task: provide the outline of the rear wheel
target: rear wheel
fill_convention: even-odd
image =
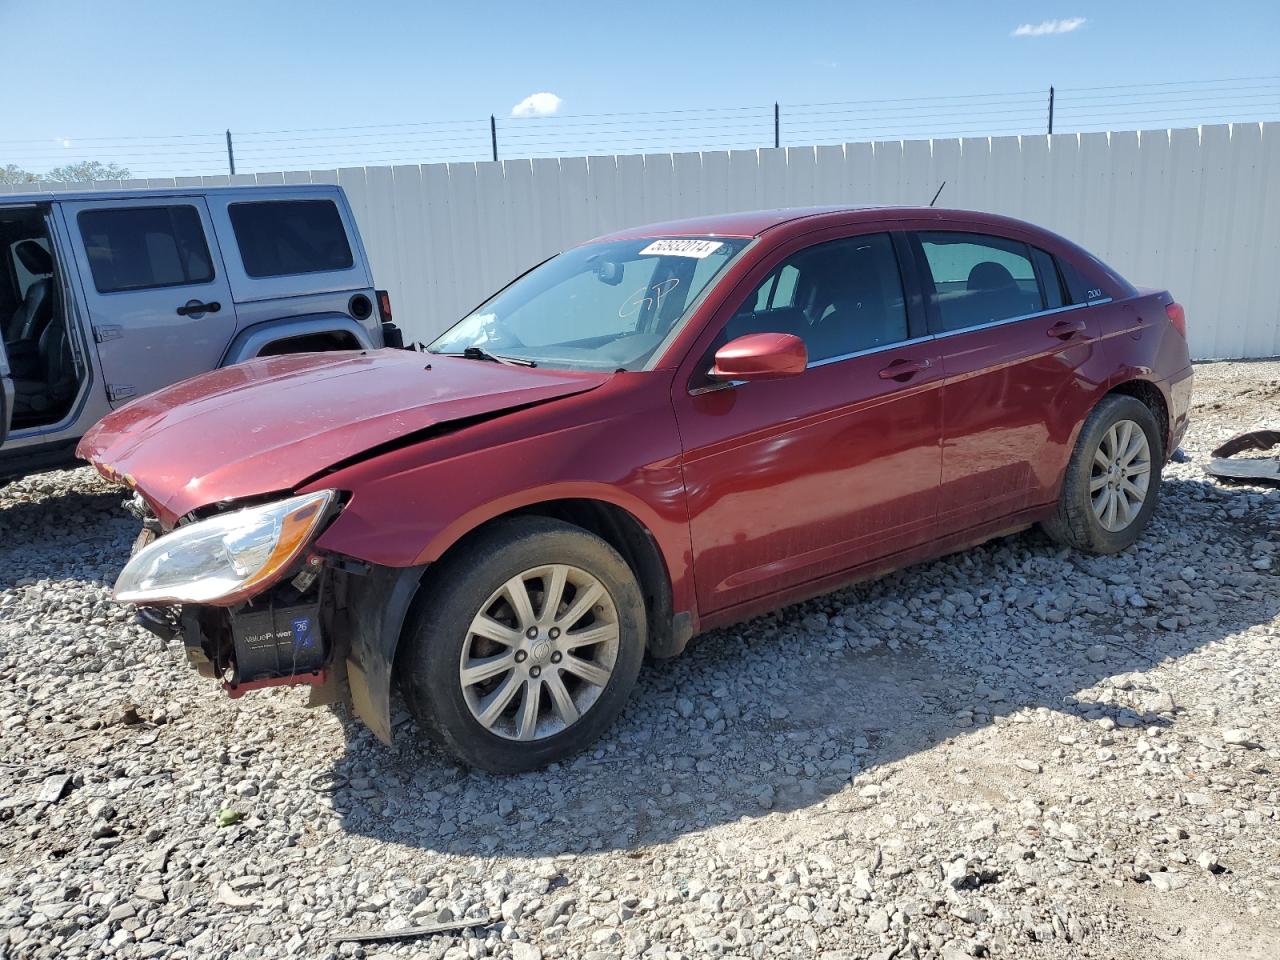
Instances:
[[[645,612],[639,588],[628,565],[605,541],[579,528],[546,518],[526,517],[500,522],[461,548],[430,581],[429,592],[403,640],[399,668],[401,684],[412,712],[430,737],[465,764],[499,773],[527,770],[567,757],[592,743],[618,716],[636,680],[645,644]]]
[[[1122,551],[1136,541],[1145,529],[1157,504],[1164,451],[1158,423],[1149,408],[1134,397],[1113,394],[1104,397],[1086,420],[1066,470],[1055,516],[1042,525],[1051,538],[1077,549],[1104,554]]]

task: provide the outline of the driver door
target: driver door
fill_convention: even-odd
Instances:
[[[704,616],[810,584],[821,590],[825,579],[928,541],[935,532],[941,465],[941,369],[935,344],[924,329],[924,315],[901,271],[898,245],[887,231],[843,237],[837,229],[793,241],[744,280],[711,325],[718,333],[676,380],[674,402],[681,438],[699,610]],[[780,380],[737,383],[711,382],[704,376],[716,346],[743,334],[766,332],[791,333],[805,340],[810,362],[803,373]]]

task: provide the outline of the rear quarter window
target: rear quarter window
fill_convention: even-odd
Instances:
[[[228,213],[246,274],[254,279],[343,270],[353,267],[353,258],[345,227],[335,203],[330,200],[286,200],[230,203]]]
[[[1072,263],[1065,259],[1059,259],[1058,263],[1068,292],[1070,302],[1074,304],[1082,304],[1103,298],[1106,294],[1095,278],[1088,277]]]
[[[200,216],[192,205],[156,206],[132,208],[109,208],[80,211],[77,220],[97,292],[107,293],[207,283],[214,279],[214,271]]]

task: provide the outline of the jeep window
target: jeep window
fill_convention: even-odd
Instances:
[[[132,207],[81,211],[77,219],[98,293],[107,293],[211,282],[214,278],[214,270],[199,213],[190,205]]]
[[[470,346],[501,358],[534,361],[537,365],[573,369],[641,369],[667,337],[686,319],[702,293],[748,243],[744,238],[650,238],[595,243],[572,249],[540,265],[499,292],[431,344],[430,352],[461,355]]]
[[[46,238],[40,237],[17,240],[10,245],[9,256],[10,264],[17,281],[16,290],[19,302],[25,298],[30,286],[34,283],[50,275],[46,273],[34,273],[27,268],[22,259],[18,254],[18,247],[25,243],[34,243],[40,247],[48,254],[49,244]]]
[[[350,269],[353,265],[353,258],[345,228],[335,203],[330,200],[289,200],[232,203],[228,210],[245,272],[254,279]]]

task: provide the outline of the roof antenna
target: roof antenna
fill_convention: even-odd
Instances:
[[[936,202],[942,191],[945,188],[947,181],[943,180],[937,191],[934,195],[928,206],[932,208]]]

